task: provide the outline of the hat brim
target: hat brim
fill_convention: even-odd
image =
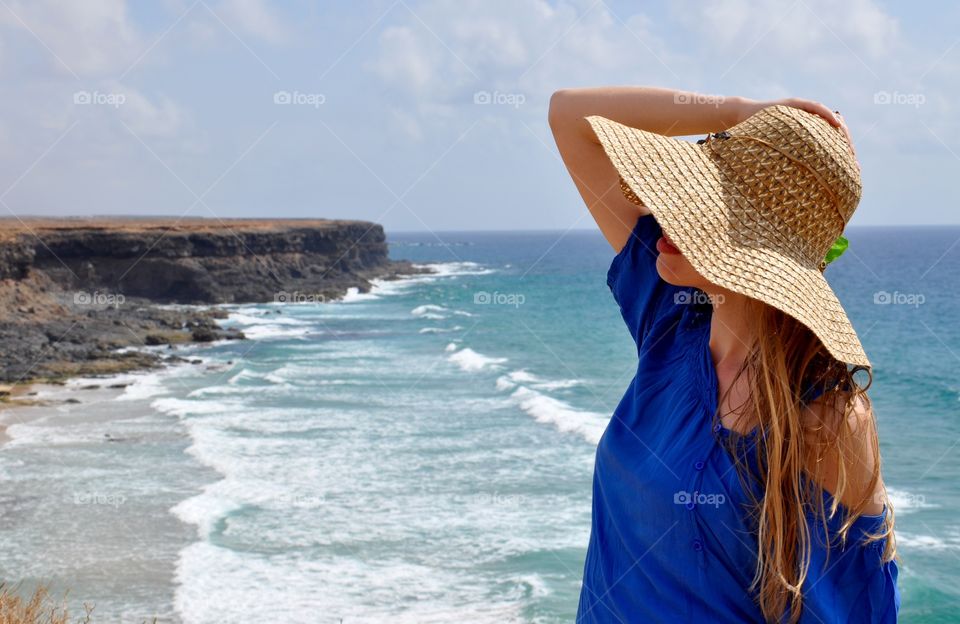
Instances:
[[[746,221],[740,218],[750,200],[738,191],[738,186],[704,148],[687,140],[672,138],[630,127],[600,116],[586,117],[612,164],[629,187],[650,211],[661,227],[697,272],[713,284],[771,305],[794,318],[810,329],[836,360],[857,366],[871,366],[857,334],[839,301],[818,267],[806,265],[796,253],[790,253],[782,233],[758,220]],[[763,241],[778,240],[779,245],[766,245]],[[757,244],[743,244],[751,237]]]

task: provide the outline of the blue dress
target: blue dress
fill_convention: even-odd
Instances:
[[[746,512],[750,497],[738,476],[730,447],[721,443],[724,438],[736,436],[735,452],[755,468],[755,435],[737,436],[716,422],[717,380],[708,344],[711,308],[700,290],[671,286],[657,275],[655,243],[662,231],[652,216],[640,216],[628,242],[611,263],[607,281],[638,350],[638,368],[597,447],[593,488],[592,525],[577,616],[579,623],[737,623],[765,621],[749,589],[755,570],[757,541]],[[863,536],[881,529],[884,513],[858,517],[850,531],[845,549],[835,544],[827,555],[820,521],[809,516],[813,539],[810,572],[805,584],[803,624],[896,622],[900,599],[897,587],[898,564],[882,561],[883,541],[862,544]],[[839,512],[829,523],[829,536],[834,536],[841,520]]]

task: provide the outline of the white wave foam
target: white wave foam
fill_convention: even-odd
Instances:
[[[436,327],[429,327],[421,328],[417,333],[424,334],[449,333],[459,331],[463,329],[462,326],[458,325],[450,328]]]
[[[348,288],[346,293],[340,300],[341,303],[353,303],[374,300],[379,298],[379,295],[373,291],[373,287],[370,292],[365,293],[361,293],[358,288],[354,287]]]
[[[256,309],[244,308],[239,311],[230,313],[224,325],[242,330],[247,338],[259,340],[264,340],[280,338],[300,338],[307,334],[311,331],[310,323],[301,319],[295,318],[289,315],[282,315],[274,313],[267,313],[255,314]]]
[[[102,433],[87,423],[72,426],[64,424],[58,425],[51,424],[51,417],[44,417],[25,423],[18,422],[8,424],[5,432],[9,439],[5,443],[5,447],[12,448],[21,446],[50,447],[63,446],[79,444],[90,444],[102,441]]]
[[[110,385],[117,389],[122,386],[122,391],[112,400],[121,400],[128,401],[148,399],[167,392],[163,382],[164,380],[193,373],[196,365],[188,363],[183,363],[151,371],[138,371],[127,373],[121,373],[104,377],[80,377],[67,380],[63,388],[50,394],[56,396],[73,396],[73,392],[78,389],[89,386],[98,386],[102,389],[110,390]]]
[[[300,326],[307,325],[305,321],[286,315],[273,313],[251,314],[256,310],[248,309],[241,312],[234,312],[229,314],[227,321],[247,326],[266,325],[291,325]]]
[[[170,397],[155,399],[150,405],[156,410],[182,418],[222,413],[231,413],[235,410],[243,409],[243,404],[239,402],[209,401],[182,399]]]
[[[209,535],[217,521],[240,507],[236,501],[218,495],[212,492],[213,487],[207,486],[202,494],[186,499],[171,508],[170,512],[184,523],[193,525],[197,528],[198,536],[202,539]]]
[[[218,624],[222,622],[282,622],[290,624],[311,624],[324,621],[358,624],[447,624],[454,621],[487,624],[522,621],[523,600],[490,598],[489,591],[468,572],[396,560],[364,560],[350,555],[309,558],[298,552],[266,555],[250,551],[240,552],[201,541],[180,552],[175,573],[177,585],[174,601],[175,609],[183,620],[192,624]],[[530,587],[535,594],[542,591],[531,577],[513,580]]]
[[[507,377],[513,382],[518,383],[536,383],[542,381],[539,377],[530,373],[524,369],[521,369],[510,372]]]
[[[448,318],[449,314],[468,317],[474,316],[469,312],[458,310],[452,310],[443,306],[432,304],[425,304],[416,307],[410,311],[412,315],[419,318],[434,320],[442,320]]]
[[[122,394],[116,398],[118,400],[132,401],[149,399],[165,393],[166,391],[163,384],[164,374],[165,370],[160,372],[141,376],[139,379],[133,380],[125,387]]]
[[[533,387],[540,389],[551,391],[552,390],[560,390],[582,385],[583,381],[576,379],[564,379],[566,380],[546,381],[534,384]]]
[[[534,418],[537,422],[553,425],[557,430],[567,433],[576,433],[592,444],[598,443],[609,419],[606,415],[578,410],[566,403],[523,386],[518,386],[511,395],[512,399],[516,401],[520,408]]]
[[[916,494],[903,490],[887,486],[886,490],[891,503],[897,515],[913,513],[921,509],[939,507],[937,505],[927,502],[925,496],[921,494]]]
[[[248,339],[264,340],[282,338],[301,338],[311,332],[309,328],[294,328],[272,325],[259,325],[242,330]]]
[[[548,585],[541,575],[533,573],[518,576],[511,579],[515,586],[515,599],[520,600],[535,598],[542,598],[552,593]]]
[[[413,267],[420,269],[426,269],[431,272],[426,273],[400,276],[396,279],[376,279],[370,280],[371,288],[367,293],[361,293],[357,287],[348,288],[346,294],[339,300],[331,303],[338,304],[353,304],[373,301],[386,296],[401,294],[405,292],[411,287],[418,284],[435,282],[440,279],[465,275],[486,275],[496,271],[473,262],[450,262],[446,263],[418,264]],[[469,312],[453,311],[454,314],[469,316]],[[434,318],[427,315],[425,318]]]
[[[247,369],[243,369],[229,378],[227,383],[231,385],[235,385],[244,380],[252,380],[265,381],[271,384],[285,384],[286,380],[274,373],[259,373]]]
[[[548,391],[565,389],[581,385],[583,382],[577,379],[553,380],[547,380],[533,374],[524,369],[520,369],[511,372],[498,380],[497,385],[498,389],[503,390],[511,389],[520,384],[528,385],[529,387]]]
[[[449,262],[445,263],[433,263],[414,266],[427,268],[433,271],[433,275],[439,277],[445,277],[467,275],[485,275],[497,272],[494,269],[486,268],[479,264],[474,262]]]
[[[475,351],[467,347],[452,353],[447,359],[456,364],[463,370],[467,372],[477,372],[488,368],[495,369],[499,368],[501,364],[507,362],[508,358],[499,358],[486,356]],[[456,348],[455,343],[450,343],[447,348],[449,352],[451,344]]]
[[[444,315],[451,311],[442,306],[431,304],[424,304],[412,309],[410,313],[414,316],[418,317],[435,318],[446,318],[443,316],[433,316],[436,315]]]
[[[369,292],[363,294],[355,287],[349,288],[345,296],[339,300],[339,303],[360,303],[375,300],[385,296],[400,294],[417,284],[433,282],[440,278],[455,277],[463,275],[485,275],[496,271],[487,269],[476,263],[470,262],[452,262],[450,263],[440,263],[413,265],[417,268],[430,270],[428,273],[401,276],[397,279],[378,279],[370,280],[371,288]]]
[[[933,536],[929,535],[905,533],[898,530],[896,533],[896,539],[898,547],[904,547],[911,549],[941,551],[956,550],[960,550],[960,535],[954,534],[943,536]]]

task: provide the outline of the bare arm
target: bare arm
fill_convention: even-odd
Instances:
[[[584,116],[599,115],[629,126],[668,136],[697,135],[727,129],[764,107],[776,103],[791,105],[823,116],[833,125],[841,125],[839,119],[824,105],[812,101],[795,99],[764,103],[740,97],[705,96],[683,91],[653,87],[599,87],[593,88],[564,89],[554,93],[550,100],[549,122],[562,158],[578,190],[604,236],[615,250],[619,250],[625,243],[638,216],[647,212],[646,208],[635,205],[623,196],[619,188],[619,177]]]

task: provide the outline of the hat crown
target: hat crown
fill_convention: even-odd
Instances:
[[[710,139],[711,150],[737,178],[736,183],[740,191],[751,196],[751,209],[761,211],[761,217],[771,222],[793,242],[798,256],[808,264],[818,265],[843,230],[859,203],[862,188],[859,170],[843,132],[821,117],[790,106],[775,105],[765,108],[726,131],[729,140]]]

